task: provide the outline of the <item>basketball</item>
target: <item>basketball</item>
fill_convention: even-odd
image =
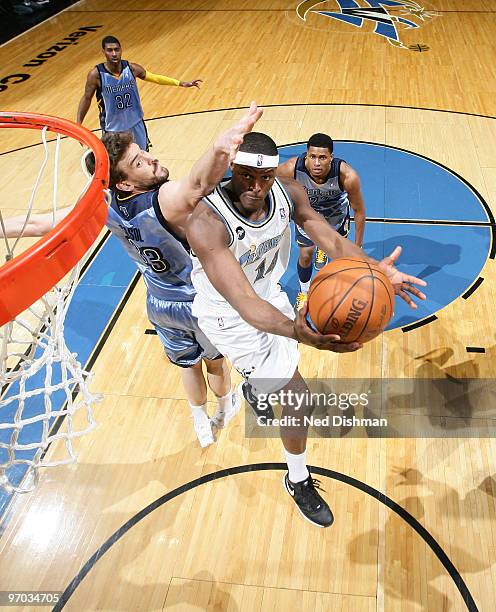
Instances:
[[[394,308],[394,292],[392,284],[384,273],[378,266],[358,258],[339,258],[330,262],[317,273],[310,286],[308,297],[309,315],[317,330],[324,334],[338,334],[345,343],[357,342],[365,343],[378,336],[386,327],[393,314]]]

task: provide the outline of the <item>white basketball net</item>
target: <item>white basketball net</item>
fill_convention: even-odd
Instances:
[[[95,427],[90,406],[100,398],[88,390],[90,374],[84,371],[75,354],[70,351],[64,340],[64,325],[67,312],[77,284],[82,263],[80,261],[71,272],[40,300],[0,329],[0,485],[10,492],[24,492],[32,490],[37,485],[39,468],[71,463],[76,459],[73,446],[74,438],[84,435]],[[42,132],[42,139],[45,149],[45,157],[35,182],[28,205],[25,226],[30,218],[36,193],[49,159],[49,150],[45,127]],[[54,155],[52,213],[57,211],[57,184],[60,138],[58,133]],[[0,238],[6,242],[8,260],[14,256],[19,239]],[[55,440],[64,441],[56,446],[49,461],[44,454]],[[78,201],[90,183],[89,179]]]

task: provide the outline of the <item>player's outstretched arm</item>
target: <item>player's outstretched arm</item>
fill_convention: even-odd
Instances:
[[[256,103],[252,102],[249,110],[233,127],[217,137],[212,147],[195,163],[187,176],[176,182],[165,183],[159,190],[159,202],[163,215],[169,222],[183,225],[185,214],[190,214],[198,202],[212,191],[225,175],[229,162],[233,160],[245,134],[251,131],[258,120],[261,116],[263,111],[257,107]]]
[[[59,209],[54,214],[53,212],[32,214],[26,223],[26,215],[20,215],[0,220],[0,237],[12,238],[16,238],[21,236],[26,237],[38,237],[43,236],[59,223],[73,208],[73,205]]]
[[[212,147],[194,164],[188,178],[189,186],[193,191],[197,191],[198,199],[212,192],[215,187],[225,175],[229,162],[233,161],[245,135],[250,132],[263,113],[263,109],[259,109],[254,101],[252,102],[248,111],[234,126],[217,137]]]
[[[309,203],[307,195],[303,187],[293,180],[283,179],[283,183],[293,199],[294,205],[294,220],[305,231],[312,241],[328,254],[333,259],[341,257],[353,257],[369,261],[379,265],[388,276],[393,286],[395,293],[412,308],[418,308],[408,294],[412,295],[421,300],[425,300],[426,296],[413,285],[426,286],[426,282],[416,277],[402,273],[393,266],[401,253],[401,248],[397,247],[390,256],[379,262],[367,256],[359,247],[340,235],[331,227],[323,217],[312,209]]]
[[[195,79],[191,81],[183,81],[173,78],[158,74],[155,74],[147,70],[139,64],[131,63],[130,66],[134,76],[146,81],[161,85],[186,87],[188,88],[193,87],[200,88],[201,79]]]
[[[95,66],[89,73],[86,81],[84,93],[80,101],[78,106],[76,122],[81,125],[91,105],[91,101],[94,95],[99,84],[98,70]]]
[[[293,200],[294,206],[294,220],[305,232],[311,239],[316,244],[329,256],[334,259],[341,257],[355,257],[372,261],[372,259],[367,257],[359,247],[343,237],[335,231],[321,215],[314,210],[310,205],[306,191],[298,182],[290,178],[283,178],[281,181]]]
[[[313,332],[304,319],[298,316],[296,323],[284,315],[276,308],[258,296],[247,279],[241,267],[227,246],[227,232],[221,219],[204,204],[200,203],[189,219],[186,232],[188,241],[193,251],[200,261],[207,276],[214,287],[230,304],[246,322],[261,331],[292,338],[320,349],[341,352],[353,351],[361,346],[357,343],[346,345],[339,343],[339,336],[333,335],[326,336]]]

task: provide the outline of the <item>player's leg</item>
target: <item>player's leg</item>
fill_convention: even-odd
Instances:
[[[304,382],[297,370],[299,358],[297,342],[289,338],[263,333],[249,325],[234,311],[221,317],[201,304],[197,295],[193,308],[201,328],[221,352],[228,357],[233,365],[250,383],[255,398],[282,390],[300,391]],[[319,526],[329,526],[333,520],[332,514],[328,506],[315,489],[315,485],[306,468],[306,444],[307,430],[304,426],[281,431],[288,469],[288,478],[285,478],[285,486],[306,519]],[[285,293],[280,291],[268,300],[287,316],[294,317],[294,312]],[[294,407],[282,406],[288,415],[294,414]],[[260,411],[266,410],[267,402],[261,403]],[[270,418],[268,413],[264,413],[266,418]]]
[[[175,330],[171,328],[160,328],[154,325],[158,335],[162,342],[167,356],[171,362],[181,368],[181,377],[193,420],[193,426],[199,442],[202,448],[214,443],[215,439],[207,409],[207,388],[202,366],[201,350],[196,350],[194,355],[190,349],[191,344],[188,338],[183,335],[182,330]],[[186,352],[185,347],[190,344]]]
[[[191,366],[182,368],[181,375],[184,389],[187,396],[188,400],[192,406],[201,407],[205,407],[206,411],[207,395],[207,388],[203,372],[201,360]]]
[[[216,396],[217,400],[217,407],[215,412],[211,419],[211,423],[218,429],[224,428],[239,411],[241,406],[241,398],[239,393],[232,392],[231,383],[230,370],[225,359],[222,358],[218,359],[206,359],[204,360],[207,371],[207,379],[210,388]]]
[[[189,367],[182,368],[181,375],[183,385],[190,407],[195,431],[199,442],[202,448],[211,444],[215,441],[211,427],[207,411],[207,389],[202,368],[201,358],[197,363]]]
[[[319,527],[328,527],[333,523],[334,517],[328,505],[318,492],[320,482],[312,477],[307,468],[306,453],[306,446],[308,434],[308,423],[304,417],[309,417],[312,413],[311,395],[304,380],[296,368],[293,378],[280,392],[282,398],[292,398],[292,401],[283,400],[282,422],[290,425],[281,425],[280,430],[288,471],[284,478],[284,484],[287,491],[293,498],[300,512],[308,520]]]
[[[133,135],[134,141],[143,151],[148,151],[151,144],[149,140],[147,131],[146,126],[144,121],[141,121],[131,128]]]
[[[209,359],[205,358],[204,360],[207,371],[207,378],[209,386],[217,398],[223,398],[230,392],[231,388],[230,370],[225,359],[221,358],[217,359]]]
[[[284,454],[288,469],[283,481],[285,487],[305,519],[318,527],[328,527],[333,523],[334,517],[327,503],[318,492],[319,482],[311,476],[307,467],[306,447],[308,434],[308,422],[304,417],[309,417],[312,413],[311,395],[305,382],[298,371],[293,352],[298,349],[291,345],[291,340],[278,336],[272,336],[273,341],[270,351],[270,356],[267,362],[278,363],[280,370],[278,376],[279,380],[283,369],[289,373],[292,369],[292,375],[287,383],[277,388],[264,389],[263,384],[268,380],[264,377],[264,372],[261,368],[254,372],[253,383],[253,388],[256,394],[260,395],[260,389],[264,393],[277,393],[281,399],[280,403],[282,407],[281,422],[289,424],[280,426],[280,434],[284,449]],[[266,371],[271,371],[270,366]]]
[[[328,505],[318,492],[319,482],[311,477],[306,464],[306,446],[308,434],[308,423],[304,417],[309,417],[312,413],[311,395],[305,382],[298,370],[298,364],[299,353],[297,347],[292,340],[279,336],[272,336],[273,342],[270,353],[271,361],[278,363],[281,369],[291,373],[285,385],[281,387],[279,391],[282,402],[282,422],[291,424],[280,427],[281,438],[284,448],[285,457],[288,467],[288,472],[284,478],[284,484],[287,491],[293,498],[300,512],[307,520],[320,527],[329,527],[335,519]],[[281,291],[279,295],[271,299],[271,303],[287,316],[293,318],[294,314],[286,294]],[[254,384],[256,389],[258,382],[254,377]],[[298,354],[298,358],[295,358],[295,350]]]
[[[191,311],[191,302],[173,302],[160,300],[148,295],[147,300],[147,311],[150,322],[152,323],[163,346],[166,354],[171,363],[182,368],[182,381],[190,407],[195,431],[201,447],[207,446],[215,441],[210,420],[207,411],[207,389],[202,367],[202,360],[204,349],[197,341],[195,334],[199,329]],[[210,345],[212,359],[219,356],[215,348]]]
[[[199,327],[197,319],[191,313],[191,319],[190,324],[194,331],[195,342],[202,348],[202,357],[206,366],[208,385],[215,395],[217,399],[217,407],[215,412],[211,419],[211,424],[218,429],[223,429],[239,411],[241,404],[241,400],[236,393],[232,392],[231,386],[230,369],[220,353]]]
[[[207,388],[202,366],[202,359],[194,365],[182,370],[182,381],[190,407],[195,431],[200,444],[202,448],[212,444],[215,440],[212,429],[212,424],[207,411]],[[223,362],[226,360],[222,359],[219,361]]]
[[[295,235],[299,250],[297,269],[300,287],[295,306],[297,311],[304,303],[306,301],[312,275],[312,264],[315,247],[315,245],[303,230],[298,226],[296,226]]]

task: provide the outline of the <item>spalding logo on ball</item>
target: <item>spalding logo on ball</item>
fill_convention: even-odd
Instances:
[[[367,342],[378,336],[386,327],[394,312],[394,289],[388,278],[378,266],[365,260],[354,258],[340,258],[332,261],[322,268],[314,278],[310,286],[308,298],[309,315],[313,324],[322,334],[338,334],[343,342]]]

